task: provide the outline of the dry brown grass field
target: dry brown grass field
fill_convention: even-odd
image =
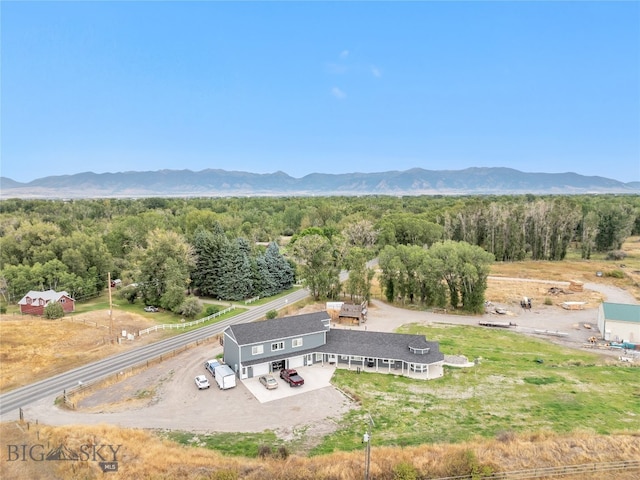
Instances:
[[[599,260],[583,260],[579,259],[556,262],[546,261],[532,261],[505,263],[499,262],[492,265],[491,275],[499,277],[510,277],[526,279],[537,279],[567,282],[574,280],[585,283],[603,283],[625,289],[640,302],[640,237],[630,237],[623,246],[623,250],[628,255],[623,261]],[[568,295],[560,295],[555,298],[547,293],[550,286],[549,284],[493,282],[490,281],[485,297],[494,301],[506,303],[519,301],[524,296],[536,298],[541,302],[546,297],[552,297],[554,304],[566,301],[583,301],[599,303],[600,299],[597,294],[590,292],[581,293],[575,292]],[[614,272],[621,274],[622,279],[610,275]],[[602,277],[596,276],[597,272],[602,272]]]
[[[140,315],[114,310],[112,335],[110,335],[110,321],[108,312],[100,311],[80,314],[60,320],[48,320],[32,316],[4,315],[0,316],[0,390],[4,391],[28,384],[123,351],[141,344],[139,339],[136,343],[124,341],[118,345],[116,339],[122,330],[137,331],[153,325],[151,321]],[[162,332],[142,338],[142,342],[156,341],[162,338]]]
[[[27,445],[42,444],[47,451],[63,444],[71,452],[79,452],[82,445],[122,445],[117,453],[118,471],[113,477],[124,480],[154,479],[287,480],[356,480],[363,478],[364,456],[362,451],[337,453],[313,457],[289,456],[285,459],[228,457],[204,448],[186,447],[158,438],[151,432],[135,429],[122,429],[106,425],[53,427],[41,425],[8,422],[0,425],[0,436],[4,444]],[[576,465],[620,461],[640,457],[640,438],[629,435],[600,436],[586,433],[563,436],[547,432],[540,432],[524,435],[507,435],[491,440],[480,439],[457,445],[430,445],[402,448],[372,448],[370,470],[371,480],[381,480],[401,478],[436,478],[456,475],[470,467],[490,469],[494,472],[511,471],[566,465]],[[70,480],[104,478],[97,461],[10,461],[7,448],[0,455],[0,478],[13,479],[29,478]],[[629,480],[638,479],[637,471],[617,472],[556,476],[552,478],[598,480],[603,477]],[[420,477],[398,477],[398,471],[408,466],[418,472]],[[102,453],[112,461],[109,450],[103,449]]]

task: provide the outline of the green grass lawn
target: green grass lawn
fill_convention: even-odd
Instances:
[[[186,446],[194,446],[207,448],[218,451],[226,455],[240,456],[254,458],[258,456],[261,446],[267,446],[275,450],[284,443],[276,438],[275,432],[267,431],[260,433],[226,433],[204,434],[195,434],[190,432],[174,431],[162,432],[160,435]]]
[[[565,433],[579,429],[604,434],[620,431],[640,431],[640,367],[607,365],[598,355],[565,348],[511,332],[490,330],[464,326],[440,326],[426,327],[410,325],[402,328],[401,333],[425,334],[429,340],[439,341],[444,354],[464,354],[471,360],[481,356],[480,365],[467,369],[445,367],[444,378],[428,381],[414,380],[399,376],[336,370],[333,383],[361,401],[361,409],[351,411],[341,423],[342,429],[324,440],[313,452],[317,454],[361,448],[361,439],[366,427],[366,412],[374,419],[373,440],[375,445],[414,445],[439,442],[460,442],[476,436],[491,437],[502,432],[520,432],[546,429]]]
[[[161,310],[158,312],[144,312],[145,305],[138,300],[132,304],[123,299],[112,297],[112,303],[114,311],[118,310],[142,315],[152,320],[158,325],[165,324],[176,324],[185,323],[205,317],[204,311],[194,319],[183,319],[183,317],[170,311]],[[72,315],[94,311],[109,310],[109,304],[108,295],[106,293],[84,302],[77,302],[75,311]],[[248,309],[237,306],[235,309],[208,321],[191,327],[179,330],[180,333],[221,321],[237,315]],[[229,303],[219,303],[221,311],[229,307]],[[210,303],[204,303],[205,310]]]

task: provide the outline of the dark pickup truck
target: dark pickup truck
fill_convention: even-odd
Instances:
[[[304,379],[299,375],[295,369],[284,369],[280,371],[280,377],[290,385],[290,387],[298,386],[302,386],[304,383]]]

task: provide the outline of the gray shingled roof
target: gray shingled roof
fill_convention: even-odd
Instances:
[[[292,353],[279,353],[270,357],[265,357],[255,360],[243,361],[244,367],[262,363],[281,360],[295,356],[305,355],[311,353],[323,353],[341,355],[347,355],[404,361],[414,363],[430,364],[444,360],[444,354],[440,352],[438,343],[427,341],[423,336],[417,335],[336,329],[332,329],[327,332],[327,341],[325,345]],[[430,348],[427,354],[417,354],[410,351],[409,346],[416,349]]]
[[[303,335],[327,330],[323,321],[330,321],[330,317],[326,311],[325,311],[254,322],[231,325],[227,328],[226,333],[234,339],[239,346],[247,345],[285,338],[296,337]]]
[[[327,343],[314,351],[342,355],[351,355],[387,359],[402,360],[407,362],[428,364],[444,360],[444,355],[439,350],[439,344],[435,342],[429,342],[423,336],[417,335],[354,330],[332,329],[327,334]],[[415,354],[408,347],[420,349],[429,348],[429,352],[424,354]]]

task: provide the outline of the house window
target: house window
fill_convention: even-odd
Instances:
[[[252,347],[252,355],[258,355],[263,353],[264,351],[263,345],[257,345]]]
[[[60,303],[65,303],[66,301],[66,300],[64,297],[60,299]]]
[[[275,351],[284,350],[284,342],[277,342],[271,344],[271,351]]]
[[[353,355],[352,360],[357,362],[361,362],[363,361],[363,357],[361,356],[354,356]]]
[[[383,359],[382,362],[384,364],[390,364],[394,361],[387,359]]]
[[[429,353],[430,349],[431,348],[417,348],[409,347],[410,351],[413,353],[422,355],[427,354]]]
[[[292,340],[292,346],[293,348],[300,347],[303,345],[303,339],[301,338],[296,338]]]

